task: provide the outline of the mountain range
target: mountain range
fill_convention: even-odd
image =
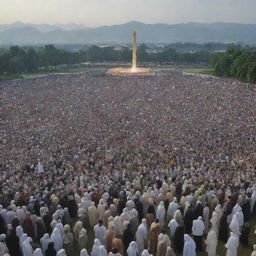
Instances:
[[[69,24],[57,24],[53,25],[45,24],[33,24],[18,22],[11,24],[0,24],[0,44],[17,44],[24,45],[47,44],[87,44],[110,43],[124,43],[126,44],[131,42],[132,32],[136,30],[139,43],[159,43],[188,42],[202,43],[211,42],[234,43],[239,42],[245,44],[256,44],[256,24],[248,24],[226,23],[221,22],[208,24],[204,23],[186,23],[170,25],[166,24],[146,24],[134,21],[119,25],[105,26],[93,28],[89,28],[83,25],[71,23]]]

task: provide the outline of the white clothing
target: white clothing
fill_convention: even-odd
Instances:
[[[127,255],[130,256],[137,256],[139,252],[138,249],[137,243],[134,241],[132,241],[129,245],[129,247],[127,249]]]
[[[185,234],[184,237],[184,241],[183,256],[196,256],[196,245],[193,239],[189,235]]]
[[[208,256],[216,256],[217,239],[217,237],[216,232],[212,229],[208,232],[207,238],[205,242],[207,246],[206,249],[207,254],[208,252]]]
[[[64,249],[62,249],[58,251],[56,256],[66,256],[66,253]]]
[[[205,227],[204,222],[203,224],[202,218],[200,215],[197,220],[193,220],[193,222],[192,231],[193,235],[198,236],[203,236],[204,231]]]
[[[27,234],[25,234],[23,233],[19,241],[19,245],[22,252],[23,249],[23,242],[28,238]]]
[[[237,219],[236,215],[234,215],[231,222],[229,226],[230,230],[237,235],[238,239],[240,235],[240,230],[239,223]]]
[[[176,201],[172,201],[174,202],[170,202],[167,212],[167,215],[172,218],[173,218],[175,212],[179,207],[179,206]]]
[[[93,248],[92,249],[91,256],[99,256],[100,254],[100,247],[101,245],[99,240],[97,239],[95,239],[94,242]]]
[[[33,256],[43,256],[43,252],[42,252],[41,248],[38,248],[34,251]]]
[[[47,249],[50,242],[52,242],[52,241],[49,236],[50,235],[46,233],[40,240],[41,245],[43,253],[44,255],[45,253],[45,252]]]
[[[86,249],[82,249],[80,253],[80,256],[89,256],[89,255]]]
[[[203,219],[205,227],[204,233],[208,233],[209,222],[209,218],[210,212],[209,207],[205,207],[203,210]]]
[[[160,222],[161,227],[163,227],[165,222],[165,215],[166,213],[164,203],[165,202],[161,201],[157,209],[156,214],[156,218],[159,219],[159,224]]]
[[[175,219],[174,218],[169,222],[168,227],[170,228],[170,232],[171,238],[173,238],[175,233],[176,229],[179,225]]]
[[[105,226],[97,224],[94,228],[95,236],[95,238],[99,240],[102,245],[105,245],[106,234],[106,230]]]
[[[32,238],[28,237],[23,243],[22,247],[22,251],[23,255],[29,256],[33,256],[33,249],[30,243],[32,242]]]
[[[40,161],[36,167],[38,175],[39,174],[44,173],[44,169],[42,163],[41,165]]]
[[[104,246],[102,244],[99,249],[99,256],[107,256],[108,253],[107,252]]]
[[[136,233],[136,242],[138,246],[138,250],[140,254],[144,249],[147,241],[147,239],[148,235],[146,219],[142,219],[142,223],[139,226]]]
[[[227,249],[226,256],[237,256],[237,249],[239,245],[239,241],[237,235],[235,233],[231,232],[231,234],[225,246]]]
[[[23,234],[24,234],[23,229],[21,226],[17,226],[16,229],[16,235],[17,235],[20,240]]]
[[[63,241],[60,231],[57,227],[55,227],[52,233],[50,239],[51,237],[51,239],[54,243],[54,247],[57,252],[61,250],[63,246]]]
[[[142,256],[151,256],[153,255],[149,253],[148,250],[144,250],[141,255]]]

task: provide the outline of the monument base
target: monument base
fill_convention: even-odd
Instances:
[[[108,71],[107,74],[115,74],[113,75],[122,74],[132,74],[130,75],[137,74],[152,74],[152,72],[151,68],[148,68],[139,67],[135,68],[113,68]]]

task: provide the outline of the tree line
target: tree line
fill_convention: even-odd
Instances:
[[[7,73],[7,74],[28,73],[36,72],[42,68],[57,66],[63,64],[76,64],[89,61],[92,62],[130,62],[131,60],[132,53],[131,49],[127,47],[123,47],[120,49],[116,49],[113,47],[101,47],[94,45],[87,48],[74,52],[56,48],[54,45],[47,45],[37,49],[30,47],[25,47],[13,46],[6,50],[0,50],[0,74]],[[137,53],[139,62],[156,62],[161,63],[182,64],[189,63],[193,64],[198,63],[209,64],[210,51],[203,50],[192,52],[179,52],[167,46],[163,48],[163,50],[159,52],[149,52],[147,45],[143,44],[138,47]]]
[[[256,83],[256,51],[253,49],[248,47],[244,48],[238,45],[233,45],[228,48],[226,52],[217,53],[212,56],[212,65],[214,69],[215,74],[219,76],[223,76],[236,78],[243,81],[250,83]]]
[[[48,45],[38,48],[13,46],[6,50],[0,50],[0,74],[34,73],[41,69],[48,69],[46,68],[65,64],[70,65],[85,62],[131,62],[132,50],[127,47],[122,47],[118,50],[113,47],[100,47],[95,45],[73,52],[58,48],[53,45]],[[251,83],[256,83],[256,50],[248,47],[243,48],[238,45],[232,45],[228,47],[226,51],[214,53],[211,49],[215,47],[207,43],[201,50],[184,52],[173,49],[173,45],[166,46],[160,51],[154,51],[145,44],[141,44],[137,49],[137,53],[139,62],[150,62],[164,64],[185,65],[183,64],[211,65],[216,75],[221,76],[229,76]],[[180,45],[182,48],[184,45]]]

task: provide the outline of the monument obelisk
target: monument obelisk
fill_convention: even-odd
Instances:
[[[133,34],[133,43],[132,58],[132,71],[136,71],[137,65],[137,54],[136,39],[136,31],[134,31]]]

